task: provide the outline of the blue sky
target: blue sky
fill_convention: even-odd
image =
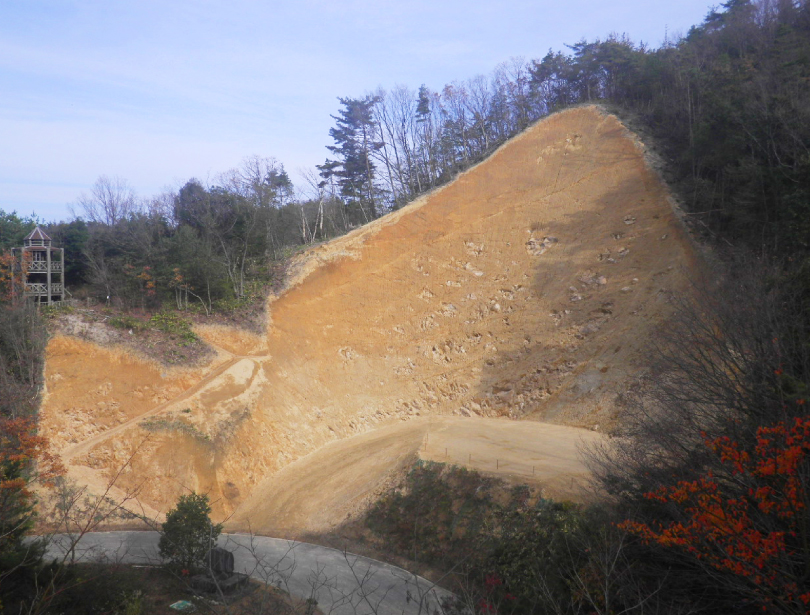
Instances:
[[[583,38],[592,39],[617,32],[658,47],[667,31],[683,33],[701,21],[712,5],[704,0],[561,1],[351,0],[334,1],[166,0],[0,0],[0,209],[56,220],[69,218],[68,206],[102,174],[123,176],[142,197],[152,195],[196,177],[204,181],[238,165],[247,155],[274,156],[298,179],[297,170],[323,163],[339,96],[360,96],[381,86],[387,89],[399,84],[439,89],[449,82],[492,72],[496,65],[512,57],[537,58]]]

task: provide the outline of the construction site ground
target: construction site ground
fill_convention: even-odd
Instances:
[[[547,117],[446,186],[343,237],[304,252],[290,266],[287,286],[268,300],[266,333],[261,335],[219,325],[196,329],[216,353],[205,366],[169,368],[124,348],[64,335],[53,337],[46,352],[46,391],[41,410],[41,429],[65,460],[72,478],[99,494],[115,478],[110,494],[120,498],[137,493],[137,511],[159,519],[188,489],[210,493],[216,518],[228,520],[226,527],[290,537],[327,530],[362,510],[417,455],[531,482],[553,497],[583,498],[586,470],[576,445],[597,442],[621,420],[621,397],[649,364],[648,344],[672,313],[672,298],[686,293],[699,262],[663,183],[647,162],[643,145],[617,119],[595,107],[580,107]]]

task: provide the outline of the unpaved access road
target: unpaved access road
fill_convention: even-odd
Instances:
[[[259,484],[226,525],[227,529],[293,537],[307,531],[327,531],[360,509],[387,486],[387,480],[418,457],[465,466],[505,478],[513,477],[540,487],[547,496],[581,499],[585,496],[587,472],[579,451],[579,445],[592,445],[602,441],[602,435],[591,431],[552,424],[466,417],[437,417],[413,420],[333,442],[288,466]]]
[[[94,436],[72,446],[65,448],[60,454],[63,461],[69,462],[74,458],[84,454],[95,446],[133,427],[145,419],[155,416],[169,407],[187,399],[214,381],[225,372],[243,359],[251,359],[244,357],[233,357],[208,373],[195,384],[178,395],[125,422],[105,430]]]
[[[440,598],[451,595],[447,591],[418,576],[388,564],[326,547],[274,538],[241,534],[227,534],[220,537],[218,545],[234,553],[235,571],[248,574],[256,580],[277,586],[302,599],[315,598],[321,611],[328,615],[415,615],[433,613],[438,609]],[[159,532],[97,532],[84,535],[75,548],[76,561],[104,561],[156,566],[161,560],[158,555]],[[57,535],[49,543],[46,558],[63,559],[70,541],[67,536]]]

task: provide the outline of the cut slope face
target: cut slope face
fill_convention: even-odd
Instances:
[[[643,346],[670,314],[669,297],[683,291],[695,258],[658,177],[646,166],[641,148],[616,118],[587,106],[553,115],[531,128],[446,187],[347,236],[309,251],[297,264],[290,288],[270,304],[267,340],[223,344],[218,374],[148,417],[150,422],[123,426],[112,437],[65,449],[72,463],[92,467],[104,476],[140,448],[122,482],[131,487],[143,476],[156,477],[143,487],[142,497],[154,508],[166,510],[185,487],[210,492],[220,514],[236,510],[260,481],[330,442],[394,422],[426,415],[472,415],[544,420],[575,426],[607,428],[615,419],[615,400],[629,379],[644,368]],[[49,394],[43,407],[44,425],[64,425],[53,414],[66,407],[51,348],[48,359]],[[116,382],[124,376],[111,369],[103,378]],[[99,375],[86,374],[89,390]]]

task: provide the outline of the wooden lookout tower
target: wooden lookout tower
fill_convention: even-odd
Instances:
[[[24,296],[33,298],[36,302],[49,304],[62,301],[64,294],[64,250],[60,248],[53,248],[51,238],[37,226],[29,235],[25,237],[23,247],[12,248],[12,252],[15,262],[15,276],[19,276],[19,285],[13,283],[12,287],[20,288]]]

